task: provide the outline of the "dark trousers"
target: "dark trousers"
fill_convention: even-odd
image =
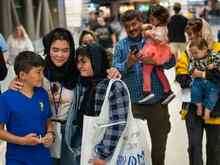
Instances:
[[[220,165],[220,125],[212,125],[204,124],[204,122],[202,118],[196,115],[196,107],[192,105],[190,105],[190,110],[186,117],[186,125],[188,137],[189,147],[188,146],[189,159],[190,165],[203,165],[202,152],[202,142],[204,130],[206,133],[206,152],[207,156],[206,165]]]
[[[145,119],[147,120],[149,132],[151,137],[152,148],[151,153],[152,161],[152,165],[164,165],[165,163],[165,155],[167,140],[168,134],[170,131],[170,125],[168,107],[163,105],[158,104],[148,105],[138,105],[136,104],[132,106],[133,112],[134,117],[138,118]]]

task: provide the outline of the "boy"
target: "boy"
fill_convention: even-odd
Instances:
[[[42,58],[38,55],[33,52],[29,51],[26,51],[19,53],[15,60],[14,69],[19,81],[23,82],[23,88],[18,91],[8,90],[0,96],[0,139],[7,141],[6,165],[51,165],[51,161],[48,148],[47,147],[53,143],[54,139],[50,118],[52,114],[50,109],[48,97],[47,93],[41,86],[43,75],[43,70],[44,62]],[[5,124],[7,129],[6,131],[4,128]]]

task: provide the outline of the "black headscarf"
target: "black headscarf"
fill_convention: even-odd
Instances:
[[[92,44],[85,47],[78,48],[76,52],[77,58],[79,57],[77,56],[85,56],[89,58],[90,58],[94,74],[94,76],[92,77],[84,77],[80,76],[80,84],[86,88],[79,112],[78,115],[78,125],[82,128],[83,115],[85,114],[87,115],[94,116],[95,114],[94,106],[95,100],[96,87],[98,83],[104,79],[107,75],[106,71],[109,67],[109,61],[108,61],[106,52],[102,47],[97,44]]]
[[[78,77],[78,71],[76,66],[75,57],[75,47],[73,38],[71,33],[67,30],[63,28],[56,28],[43,37],[44,52],[46,56],[45,62],[46,60],[46,66],[44,72],[44,76],[50,81],[57,81],[61,83],[62,83],[63,86],[68,89],[72,89],[75,87]],[[57,40],[66,40],[69,42],[70,46],[70,55],[68,60],[63,66],[57,67],[52,61],[50,55],[50,48],[53,42]]]

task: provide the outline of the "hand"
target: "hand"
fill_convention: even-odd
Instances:
[[[192,73],[192,77],[195,78],[202,78],[203,76],[203,71],[202,71],[195,69],[194,69]]]
[[[152,24],[143,24],[142,27],[143,32],[144,31],[151,30],[153,28]]]
[[[22,88],[24,84],[21,82],[16,78],[14,79],[10,82],[9,89],[11,89],[15,91],[22,89]]]
[[[122,77],[120,73],[117,69],[118,68],[112,67],[111,68],[107,70],[107,75],[108,73],[107,77],[110,79],[121,79],[121,77]]]
[[[106,165],[106,161],[101,159],[94,159],[92,164],[95,165]]]
[[[143,33],[144,37],[147,38],[153,39],[154,37],[154,35],[152,34],[153,33],[148,30],[145,30]]]
[[[42,144],[46,147],[49,147],[52,143],[53,145],[54,139],[54,135],[50,132],[48,132],[41,140]]]
[[[128,57],[128,64],[127,65],[129,69],[132,65],[133,65],[137,63],[138,63],[139,59],[133,52],[130,52],[129,56]]]
[[[209,70],[211,70],[215,68],[215,65],[213,64],[209,64],[208,67]]]
[[[39,139],[38,137],[35,133],[31,133],[23,137],[22,138],[22,144],[25,145],[29,145],[33,146],[41,143],[40,137]]]

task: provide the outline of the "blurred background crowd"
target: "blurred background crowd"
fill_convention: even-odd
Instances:
[[[43,35],[47,34],[50,30],[60,26],[69,28],[74,35],[76,41],[78,41],[80,32],[84,29],[89,29],[93,31],[97,34],[103,32],[103,28],[96,28],[99,26],[107,26],[107,32],[110,33],[110,37],[109,41],[103,43],[104,48],[112,47],[116,41],[125,35],[119,19],[122,13],[129,9],[136,9],[142,12],[145,19],[147,19],[147,12],[149,9],[149,5],[153,3],[159,3],[170,10],[170,15],[174,15],[172,9],[175,2],[180,2],[177,0],[6,0],[8,1],[0,0],[0,15],[2,19],[2,23],[0,25],[0,31],[6,39],[10,36],[15,29],[14,27],[19,24],[22,24],[34,46],[35,50],[38,52],[42,51],[41,39]],[[217,40],[218,26],[220,23],[220,0],[181,0],[181,6],[182,6],[181,13],[188,18],[197,17],[201,17],[208,21],[213,28],[214,36]]]

